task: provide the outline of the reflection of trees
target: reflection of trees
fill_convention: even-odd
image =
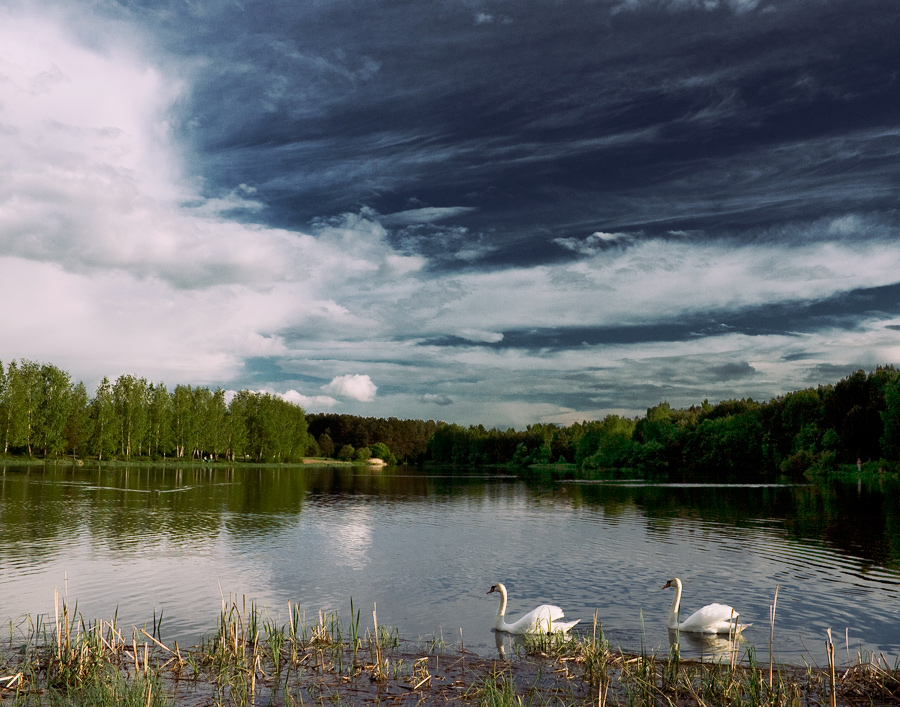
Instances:
[[[784,521],[790,537],[801,539],[820,539],[844,553],[893,569],[900,569],[900,502],[898,498],[899,487],[896,480],[876,479],[873,483],[859,484],[835,482],[831,483],[824,482],[807,488],[807,492],[798,497],[797,511]]]
[[[88,532],[93,540],[122,551],[140,542],[145,545],[165,544],[198,547],[215,541],[223,529],[235,536],[266,535],[294,522],[309,497],[336,499],[355,496],[388,497],[394,502],[420,502],[423,497],[444,501],[465,498],[483,498],[488,487],[512,493],[514,487],[494,481],[486,485],[483,475],[403,473],[357,467],[258,467],[215,464],[206,467],[138,466],[107,467],[43,466],[10,466],[0,469],[0,543],[11,556],[34,559],[52,555],[78,534]]]
[[[666,536],[680,519],[731,527],[748,527],[762,520],[779,527],[793,541],[823,542],[843,553],[889,568],[900,569],[900,484],[884,478],[857,484],[826,483],[792,486],[633,485],[626,483],[564,483],[507,481],[477,473],[355,467],[233,467],[217,465],[180,468],[147,466],[96,468],[65,466],[11,466],[0,470],[0,544],[10,556],[35,559],[50,556],[79,533],[89,533],[94,540],[120,550],[139,543],[202,546],[225,531],[234,536],[266,536],[294,522],[307,502],[340,505],[366,497],[396,504],[445,504],[447,513],[472,501],[496,504],[596,509],[609,518],[640,513],[655,535]]]
[[[177,469],[169,467],[123,467],[103,470],[53,466],[47,467],[8,467],[0,477],[0,542],[11,551],[29,557],[49,555],[61,544],[78,533],[88,531],[94,539],[116,548],[131,547],[138,539],[145,544],[164,543],[202,545],[203,538],[215,539],[223,528],[234,534],[269,533],[290,522],[301,510],[306,497],[306,478],[302,470],[285,468],[242,468],[238,470],[227,467]]]
[[[45,474],[42,467],[23,467],[16,472],[4,467],[0,476],[0,547],[11,556],[36,560],[50,556],[55,552],[54,539],[63,534],[73,535],[79,522],[74,514],[61,512],[64,505],[62,501],[67,495],[65,487],[61,484],[45,483]]]
[[[886,567],[900,569],[900,486],[893,480],[879,479],[872,483],[863,485],[824,482],[816,484],[789,486],[708,486],[571,484],[573,501],[578,504],[602,508],[606,515],[616,515],[629,508],[639,508],[656,533],[666,534],[675,520],[688,519],[740,527],[763,519],[780,524],[791,540],[824,542],[842,553]]]

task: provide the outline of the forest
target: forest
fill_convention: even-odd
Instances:
[[[859,462],[873,469],[900,471],[900,373],[889,365],[868,373],[860,370],[835,383],[794,391],[765,402],[734,399],[677,409],[663,401],[635,418],[612,415],[567,426],[536,424],[521,430],[465,426],[443,422],[324,413],[311,414],[273,394],[243,390],[226,399],[225,390],[177,385],[173,390],[132,375],[121,375],[112,383],[105,377],[90,397],[83,383],[73,383],[69,374],[53,365],[15,359],[5,367],[0,361],[0,447],[4,456],[95,458],[99,460],[218,460],[287,463],[312,456],[353,462],[377,455],[390,463],[439,464],[517,469],[563,464],[587,475],[597,470],[625,470],[677,479],[761,479],[783,474],[798,479],[809,473],[825,473]]]
[[[428,459],[453,464],[484,465],[508,463],[517,466],[566,462],[575,464],[578,470],[621,469],[663,474],[672,479],[752,480],[781,475],[800,478],[809,473],[826,473],[859,462],[871,468],[897,471],[900,464],[900,375],[891,365],[867,374],[861,369],[836,383],[795,391],[762,403],[747,399],[732,399],[713,404],[706,401],[686,409],[673,409],[666,401],[648,409],[645,416],[632,418],[610,415],[601,420],[578,423],[565,427],[534,425],[523,431],[488,430],[481,426],[441,425],[435,432],[428,445]]]

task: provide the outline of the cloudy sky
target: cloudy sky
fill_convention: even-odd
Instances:
[[[900,3],[892,0],[54,0],[0,0],[0,359],[54,363],[94,390],[101,377],[130,373],[158,383],[273,391],[308,410],[507,426],[597,419],[610,412],[640,414],[663,399],[676,406],[748,396],[761,400],[900,359]]]

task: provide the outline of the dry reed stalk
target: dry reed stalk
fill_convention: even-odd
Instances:
[[[159,646],[167,652],[171,654],[174,652],[158,640],[151,635],[147,633],[144,629],[141,629],[141,633],[142,633],[148,638]]]
[[[137,646],[136,639],[136,635],[137,634],[133,633],[132,642],[133,655],[135,663],[135,675],[140,671],[140,657]]]
[[[834,650],[834,645],[832,640],[831,627],[826,630],[827,636],[826,647],[829,669],[830,691],[830,703],[831,707],[836,707],[836,680],[835,673]]]
[[[775,594],[774,596],[773,603],[770,607],[770,630],[769,653],[770,660],[769,663],[769,684],[770,690],[773,686],[773,665],[774,661],[773,657],[774,635],[775,616],[779,586],[776,584]]]
[[[11,689],[17,685],[22,683],[24,679],[24,675],[22,672],[18,672],[13,675],[0,678],[0,682],[5,682],[7,684],[3,685],[3,689]]]
[[[598,707],[605,707],[608,693],[609,685],[609,681],[601,680],[600,685],[598,689]]]
[[[59,596],[58,589],[54,586],[54,612],[56,633],[58,653],[62,653],[62,643],[61,645],[62,636],[59,623]]]
[[[259,633],[257,632],[254,638],[252,653],[251,674],[251,704],[255,704],[256,674],[257,665],[259,661],[258,644]]]

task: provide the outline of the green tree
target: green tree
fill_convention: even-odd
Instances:
[[[148,392],[148,417],[149,427],[146,440],[148,457],[165,457],[172,448],[172,423],[174,411],[173,399],[168,392],[164,383],[156,385],[150,384]]]
[[[732,414],[722,417],[708,417],[699,424],[689,440],[685,456],[691,472],[698,473],[704,477],[723,478],[744,478],[757,476],[764,470],[762,415],[758,406],[754,405],[737,414]]]
[[[224,397],[224,391],[220,388],[215,391],[198,387],[193,390],[192,399],[193,416],[196,422],[196,435],[192,442],[193,456],[197,457],[210,455],[213,459],[224,453],[226,436],[225,423],[227,408]]]
[[[333,441],[327,432],[323,432],[318,438],[318,444],[321,454],[326,457],[332,457],[334,454],[335,446]]]
[[[336,458],[340,461],[351,461],[354,457],[355,451],[352,445],[344,445],[339,451]]]
[[[371,455],[376,458],[382,459],[387,464],[396,464],[396,457],[391,452],[387,445],[381,442],[377,442],[372,444],[370,448]]]
[[[90,403],[86,388],[83,382],[78,382],[72,389],[69,412],[64,431],[67,451],[74,456],[82,456],[88,453],[90,448],[91,426],[91,412]]]
[[[40,369],[39,392],[37,406],[38,410],[35,421],[35,440],[42,449],[45,458],[59,455],[65,451],[67,444],[65,433],[66,424],[70,415],[72,403],[72,386],[69,374],[50,364],[44,364]]]
[[[229,403],[225,421],[225,450],[226,457],[233,461],[239,458],[243,458],[247,453],[249,441],[248,422],[253,394],[245,390],[237,393]]]
[[[602,421],[587,423],[581,428],[575,452],[575,461],[579,468],[615,468],[631,465],[635,446],[633,436],[638,423],[634,420],[616,415],[608,415]],[[643,448],[662,448],[661,444],[651,440],[642,445]]]
[[[42,391],[41,367],[34,361],[23,360],[18,363],[12,361],[7,370],[7,382],[8,390],[7,403],[9,407],[10,420],[8,438],[9,447],[21,447],[26,449],[29,456],[32,456]]]
[[[900,461],[900,380],[895,378],[884,387],[885,410],[880,413],[883,426],[883,430],[880,443],[883,456],[892,461]]]
[[[323,456],[318,444],[317,440],[312,435],[308,435],[307,440],[306,448],[304,452],[304,456],[313,457],[319,457]]]
[[[193,450],[193,443],[197,436],[196,431],[197,423],[193,405],[193,394],[192,387],[178,384],[172,394],[172,431],[175,456],[180,459],[184,457],[187,450]]]
[[[132,375],[121,375],[113,386],[112,392],[119,433],[118,438],[118,450],[126,459],[130,459],[133,454],[140,454],[150,430],[149,401],[149,387],[146,379],[136,377]]]
[[[0,442],[2,442],[3,454],[8,453],[11,421],[11,413],[10,406],[8,401],[9,391],[8,375],[3,366],[2,361],[0,361]]]
[[[98,387],[91,405],[91,415],[93,426],[93,432],[91,445],[99,460],[109,459],[115,451],[117,439],[116,418],[115,406],[111,384],[107,377],[104,377]]]

